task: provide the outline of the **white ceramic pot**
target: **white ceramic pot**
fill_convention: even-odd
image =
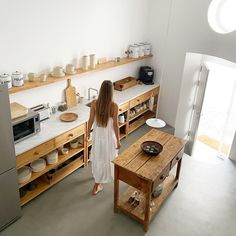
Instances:
[[[21,168],[17,171],[18,175],[18,182],[21,184],[27,182],[29,179],[30,181],[31,175],[32,177],[32,172],[30,168],[31,167],[25,166]]]
[[[51,152],[46,156],[46,158],[47,164],[52,165],[50,164],[54,164],[58,162],[58,152],[59,151],[55,150]]]
[[[136,45],[131,45],[129,46],[130,56],[132,58],[138,58],[139,56],[139,47]]]
[[[90,67],[91,69],[95,69],[97,61],[96,60],[96,55],[95,54],[91,54],[90,57]]]
[[[89,64],[90,59],[89,56],[85,55],[84,57],[83,55],[82,64],[82,69],[84,70],[88,70]]]
[[[10,89],[12,86],[12,79],[10,75],[5,73],[3,74],[1,74],[0,77],[0,84],[7,84],[8,85],[8,89]]]
[[[76,139],[71,141],[70,143],[70,147],[73,149],[77,148],[79,145],[79,139],[78,138]]]
[[[146,55],[150,55],[151,53],[151,44],[149,43],[144,43],[145,48],[144,53]]]
[[[33,172],[39,172],[45,169],[46,167],[46,161],[43,159],[39,159],[34,161],[30,164],[30,166]]]
[[[124,114],[120,114],[118,118],[119,119],[119,123],[122,123],[120,124],[125,123],[125,118]]]
[[[137,45],[139,48],[139,57],[143,57],[145,54],[144,53],[145,49],[145,45],[142,43],[141,43]]]
[[[17,71],[15,71],[14,73],[13,71],[11,78],[12,76],[12,82],[13,86],[19,87],[24,85],[24,76],[21,72]]]

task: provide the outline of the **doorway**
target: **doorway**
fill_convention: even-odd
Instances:
[[[200,73],[199,81],[202,86],[199,87],[196,93],[196,97],[194,107],[194,112],[191,125],[191,130],[194,135],[194,140],[192,148],[192,156],[201,160],[216,161],[216,158],[222,160],[228,157],[236,129],[236,69],[223,65],[212,62],[205,62],[202,69],[204,73]]]

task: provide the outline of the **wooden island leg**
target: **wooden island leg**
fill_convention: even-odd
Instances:
[[[114,177],[114,212],[116,213],[118,212],[118,208],[119,194],[119,167],[115,165],[114,172],[115,170]]]
[[[178,184],[178,182],[180,174],[181,166],[182,162],[182,158],[178,161],[176,173],[176,178],[177,182],[175,188],[177,188]]]
[[[148,230],[150,219],[150,211],[151,197],[152,193],[151,192],[151,183],[148,183],[147,188],[146,197],[145,212],[144,227],[144,231],[147,232]]]

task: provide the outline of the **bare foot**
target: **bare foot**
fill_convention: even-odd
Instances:
[[[93,195],[95,195],[102,191],[103,190],[103,186],[100,184],[95,184],[93,190]]]

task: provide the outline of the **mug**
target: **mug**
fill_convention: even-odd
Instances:
[[[30,72],[29,74],[28,72],[28,79],[30,82],[34,82],[37,78],[37,75],[34,73]]]
[[[75,68],[73,64],[67,64],[66,67],[66,72],[73,73],[75,70]]]
[[[45,82],[47,79],[48,75],[43,73],[44,74],[39,75],[41,76],[39,77],[41,82]]]
[[[63,73],[63,67],[59,66],[55,67],[54,66],[53,74],[58,75],[62,75]]]

